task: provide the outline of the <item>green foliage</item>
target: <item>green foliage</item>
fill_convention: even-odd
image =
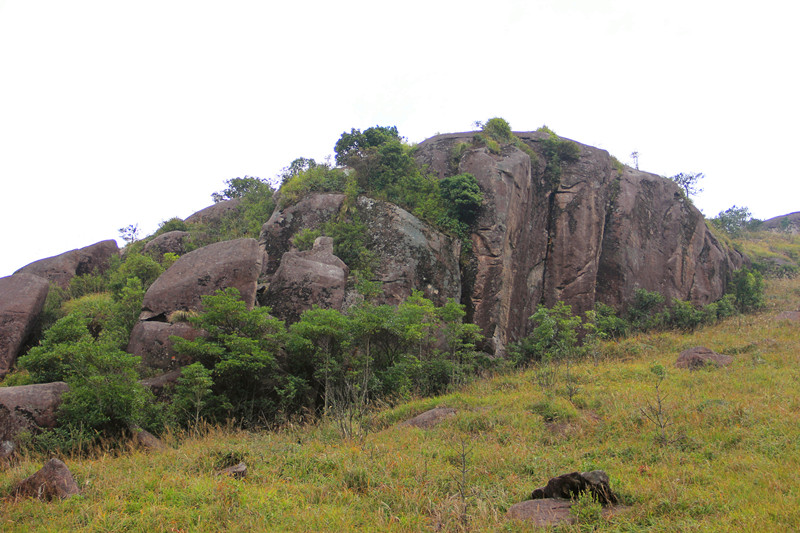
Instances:
[[[160,223],[159,228],[153,236],[157,236],[168,232],[175,231],[189,231],[190,226],[181,219],[176,217],[167,220]]]
[[[665,317],[662,312],[665,300],[664,296],[660,293],[640,288],[634,291],[634,300],[628,310],[628,319],[634,329],[642,331],[660,328],[664,325]]]
[[[442,179],[439,184],[442,198],[447,206],[449,206],[450,215],[454,218],[466,224],[470,224],[476,219],[481,207],[483,199],[483,195],[479,187],[476,179],[472,174],[464,173]]]
[[[198,362],[184,367],[178,380],[172,397],[171,408],[174,417],[177,422],[183,425],[193,424],[197,428],[202,418],[202,414],[212,393],[213,380],[211,371]]]
[[[703,189],[698,187],[698,182],[705,177],[703,173],[680,173],[668,178],[677,184],[683,191],[686,197],[688,198],[702,192]]]
[[[575,162],[579,159],[580,153],[580,149],[578,145],[572,141],[566,139],[562,139],[546,126],[543,126],[536,131],[542,131],[548,133],[548,137],[542,141],[545,156],[547,161],[544,173],[545,180],[551,187],[554,190],[559,187],[563,164]]]
[[[346,217],[339,220],[332,220],[325,224],[323,228],[324,234],[331,237],[334,242],[334,254],[345,262],[352,271],[372,272],[377,259],[374,253],[368,250],[369,233],[357,213],[353,213],[352,216]]]
[[[303,251],[311,249],[317,237],[321,236],[321,231],[317,229],[313,230],[308,228],[303,228],[294,235],[291,240],[293,246],[295,246],[298,250]]]
[[[326,165],[317,165],[299,173],[284,183],[280,189],[280,194],[279,205],[282,208],[295,203],[302,197],[307,194],[313,192],[345,192],[347,177],[345,173],[342,169],[333,169]]]
[[[351,133],[343,132],[339,139],[336,143],[334,149],[336,155],[335,160],[338,165],[352,165],[354,160],[364,157],[370,149],[375,149],[386,143],[393,141],[401,141],[398,131],[396,126],[387,127],[381,126],[377,126],[366,129],[363,133],[357,129],[351,129]]]
[[[511,355],[516,365],[523,365],[532,361],[555,360],[571,357],[580,354],[579,339],[579,332],[582,325],[581,317],[573,315],[571,306],[563,302],[559,301],[551,308],[540,305],[530,319],[534,324],[532,332],[519,342],[509,348]]]
[[[618,339],[627,335],[629,329],[629,325],[627,321],[617,315],[614,308],[601,302],[596,302],[594,312],[588,316],[590,322],[594,324],[597,334],[604,339]]]
[[[138,278],[142,284],[142,288],[146,291],[152,284],[165,270],[159,263],[149,256],[133,252],[127,253],[122,264],[110,276],[108,287],[116,299],[121,297],[123,288],[127,286],[129,278]]]
[[[212,372],[213,380],[214,405],[208,408],[210,416],[218,421],[233,418],[246,425],[252,425],[273,419],[281,407],[278,391],[284,382],[284,377],[279,371],[276,357],[283,344],[285,332],[283,322],[270,316],[268,307],[258,307],[248,310],[237,289],[231,287],[202,297],[204,312],[188,319],[193,326],[206,332],[206,336],[191,340],[172,337],[176,352],[190,357]]]
[[[765,304],[765,287],[763,277],[760,272],[748,270],[744,268],[734,272],[729,290],[734,296],[737,309],[741,312],[751,312],[759,310],[763,308]]]
[[[293,160],[288,166],[283,168],[279,176],[281,180],[281,185],[285,184],[287,181],[303,172],[305,172],[312,168],[318,166],[317,162],[312,158],[299,157]]]
[[[502,143],[510,143],[512,140],[512,133],[511,128],[508,122],[502,118],[496,117],[488,120],[482,125],[482,132],[490,139]]]
[[[80,427],[96,431],[100,435],[117,435],[131,424],[146,424],[151,394],[139,384],[135,369],[140,359],[121,350],[113,336],[104,334],[109,330],[101,329],[93,321],[113,321],[113,317],[100,316],[110,304],[109,298],[107,302],[95,302],[85,301],[76,306],[75,310],[58,321],[46,332],[40,345],[32,349],[18,361],[19,366],[29,372],[33,380],[38,383],[65,381],[70,387],[59,409],[59,422],[70,427]],[[94,313],[94,318],[84,316]]]
[[[712,224],[732,237],[740,237],[744,231],[756,228],[760,223],[760,221],[753,219],[749,210],[747,207],[738,207],[734,205],[726,210],[719,213],[715,218],[711,219]]]
[[[252,196],[271,195],[272,188],[267,181],[256,177],[245,176],[244,178],[234,178],[224,181],[229,186],[223,191],[212,193],[212,198],[215,203],[227,200]]]

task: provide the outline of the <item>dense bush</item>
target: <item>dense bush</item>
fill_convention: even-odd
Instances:
[[[764,307],[765,303],[765,298],[764,291],[765,289],[763,277],[760,272],[746,269],[741,269],[734,272],[731,284],[730,291],[733,295],[735,299],[735,305],[740,312],[751,312],[756,311]]]

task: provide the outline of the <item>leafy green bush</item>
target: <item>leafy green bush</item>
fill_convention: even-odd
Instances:
[[[663,295],[657,292],[640,288],[634,291],[634,300],[628,311],[628,319],[634,329],[641,331],[655,329],[663,326],[665,318],[661,311],[663,310],[665,299]]]
[[[314,230],[307,228],[303,228],[294,235],[291,239],[292,245],[301,251],[309,250],[312,248],[316,238],[320,236],[321,232],[318,228]]]
[[[449,207],[450,215],[454,218],[466,224],[470,224],[476,219],[481,207],[483,199],[483,195],[476,179],[472,174],[466,173],[441,179],[439,184],[442,198]]]
[[[756,311],[764,307],[765,303],[765,298],[764,291],[765,289],[763,277],[759,272],[744,268],[734,272],[731,282],[730,291],[734,296],[737,309],[741,312],[751,312]]]
[[[539,361],[571,357],[580,354],[579,337],[579,332],[582,325],[581,317],[573,315],[571,306],[563,302],[559,301],[551,308],[540,305],[530,319],[535,324],[532,332],[526,337],[510,347],[509,351],[516,365],[523,365],[533,361]]]

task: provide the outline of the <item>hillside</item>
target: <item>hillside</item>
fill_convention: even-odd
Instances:
[[[601,531],[787,531],[800,529],[800,484],[795,473],[800,467],[800,396],[798,392],[800,341],[797,322],[775,319],[782,310],[800,310],[800,281],[775,279],[768,284],[767,309],[760,314],[733,317],[690,334],[668,332],[638,335],[600,346],[595,357],[557,368],[551,386],[542,366],[489,377],[442,396],[417,400],[375,412],[369,433],[361,440],[342,439],[334,422],[285,425],[274,431],[253,433],[221,428],[165,435],[168,450],[156,452],[98,447],[87,456],[64,457],[82,489],[82,496],[59,503],[6,499],[2,502],[4,531],[49,530],[258,531],[458,531],[530,531],[530,526],[505,520],[506,510],[554,475],[576,470],[604,469],[627,509],[609,518],[591,522]],[[673,367],[679,351],[699,344],[734,357],[730,367],[691,372]],[[659,443],[656,429],[640,412],[655,398],[653,364],[660,364],[668,371],[662,385],[669,443]],[[6,495],[12,484],[35,471],[48,455],[27,454],[0,473],[0,492]],[[450,406],[458,412],[433,429],[401,428],[397,423],[434,406]],[[216,468],[242,459],[249,465],[246,479],[238,480],[213,474]],[[579,389],[570,402],[564,389],[571,382]],[[576,525],[562,530],[586,530]]]

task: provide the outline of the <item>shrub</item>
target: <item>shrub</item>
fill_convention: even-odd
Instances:
[[[476,178],[471,174],[465,173],[442,179],[439,184],[441,195],[445,205],[449,206],[450,215],[458,220],[467,224],[471,224],[477,216],[480,210],[483,199],[483,195],[479,187]]]
[[[744,268],[734,272],[730,287],[730,291],[734,296],[737,309],[741,312],[751,312],[756,311],[764,307],[765,303],[764,286],[763,276],[758,272]]]
[[[303,228],[294,235],[291,240],[292,245],[301,251],[309,250],[312,248],[316,238],[320,236],[321,231],[317,229],[313,230],[308,228]]]
[[[538,361],[563,358],[578,355],[580,350],[579,343],[579,330],[582,324],[581,318],[573,315],[571,306],[563,302],[558,302],[551,308],[540,305],[530,319],[535,324],[532,333],[510,348],[511,355],[517,365],[525,364],[531,361]]]
[[[482,132],[490,139],[497,142],[512,142],[512,133],[511,128],[508,122],[502,118],[496,117],[488,120],[482,125]]]
[[[633,328],[642,331],[658,328],[664,325],[664,315],[659,312],[663,309],[665,299],[663,295],[659,293],[640,288],[634,291],[634,300],[631,306],[628,310],[628,318]]]

